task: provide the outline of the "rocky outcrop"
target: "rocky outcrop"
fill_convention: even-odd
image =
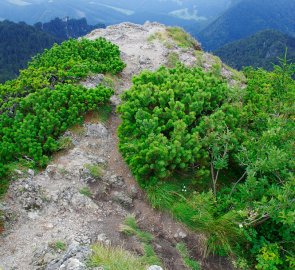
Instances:
[[[35,173],[31,170],[26,172],[20,172],[17,180],[12,183],[5,200],[0,209],[5,212],[5,223],[6,231],[0,237],[0,266],[5,270],[39,270],[43,269],[78,270],[85,269],[86,261],[90,253],[92,243],[101,242],[107,245],[122,245],[127,249],[142,254],[140,244],[136,238],[126,238],[121,232],[119,228],[127,215],[135,214],[143,229],[150,232],[154,235],[153,244],[166,269],[177,270],[187,269],[175,248],[176,243],[188,239],[196,242],[196,257],[201,254],[196,235],[192,234],[166,214],[158,212],[151,208],[142,192],[118,152],[116,130],[120,121],[114,111],[107,123],[101,123],[95,118],[87,117],[83,127],[78,130],[68,130],[64,136],[71,138],[72,142],[71,148],[54,156],[52,161],[45,170]],[[161,40],[157,39],[150,41],[150,36],[159,33],[165,33],[166,29],[163,25],[155,23],[148,23],[141,25],[125,23],[96,30],[85,36],[90,39],[104,37],[118,45],[122,53],[122,57],[127,65],[125,69],[119,76],[111,78],[116,93],[112,99],[114,106],[120,103],[119,94],[130,87],[132,83],[132,76],[145,69],[154,70],[167,63],[167,58],[171,52],[178,53],[181,61],[188,66],[194,66],[197,62],[196,52],[194,48],[183,49],[177,46],[174,40],[168,37],[169,46]],[[204,263],[204,269],[232,269],[224,260],[219,258]],[[88,87],[92,87],[101,82],[106,81],[104,75],[94,75],[81,83]],[[205,57],[205,61],[208,69],[214,65]],[[160,266],[151,266],[148,270],[162,270]],[[229,70],[227,76],[232,76]]]

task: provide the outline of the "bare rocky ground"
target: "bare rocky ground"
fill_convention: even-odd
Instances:
[[[163,65],[167,64],[167,57],[171,51],[178,53],[182,62],[192,67],[198,60],[193,49],[183,50],[170,40],[173,46],[168,49],[162,41],[158,40],[148,41],[149,37],[158,32],[166,32],[165,27],[156,23],[147,23],[143,26],[126,23],[102,29],[98,29],[86,36],[90,39],[104,37],[119,46],[122,53],[122,59],[127,65],[124,71],[113,79],[116,93],[112,98],[114,111],[107,123],[100,123],[90,115],[86,119],[82,132],[68,131],[65,135],[71,137],[74,145],[71,149],[55,155],[50,165],[44,171],[37,173],[30,170],[26,172],[18,171],[19,175],[18,179],[12,183],[5,199],[0,205],[0,209],[4,210],[6,219],[6,230],[0,237],[0,269],[7,270],[56,270],[80,270],[87,269],[85,263],[91,251],[91,244],[98,242],[114,245],[119,245],[137,254],[142,254],[142,247],[136,238],[124,236],[118,229],[128,214],[135,214],[141,229],[151,232],[154,236],[153,246],[156,252],[163,262],[165,270],[179,270],[186,269],[174,246],[180,241],[185,241],[192,250],[192,254],[202,263],[202,269],[232,269],[230,263],[224,258],[213,257],[202,259],[202,237],[190,232],[183,226],[175,221],[166,213],[158,212],[151,208],[121,157],[117,146],[118,142],[116,132],[120,119],[115,113],[115,106],[120,103],[119,94],[131,87],[131,77],[144,69],[154,70]],[[94,75],[81,83],[88,87],[94,86],[103,79],[103,75]],[[208,69],[213,65],[215,59],[208,54],[203,53],[203,66]],[[95,178],[90,172],[91,165],[98,166],[102,169],[100,176]],[[223,66],[222,73],[230,79],[233,74]]]

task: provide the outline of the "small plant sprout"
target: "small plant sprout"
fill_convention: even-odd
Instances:
[[[97,164],[85,164],[84,166],[89,172],[92,177],[98,180],[99,179],[100,179],[103,173],[103,170],[101,165]]]
[[[56,251],[56,252],[65,251],[67,247],[66,243],[60,240],[57,240],[57,241],[50,243],[49,246]]]
[[[91,189],[90,191],[89,187],[84,187],[79,190],[80,194],[81,194],[85,196],[90,197],[92,196]]]

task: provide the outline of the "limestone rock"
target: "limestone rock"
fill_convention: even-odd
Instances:
[[[163,268],[159,266],[155,265],[150,266],[147,270],[163,270]]]
[[[113,195],[113,200],[119,203],[123,206],[127,208],[131,208],[133,205],[133,201],[131,197],[127,194],[123,192],[114,192]]]

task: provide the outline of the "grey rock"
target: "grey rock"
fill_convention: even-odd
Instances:
[[[79,170],[80,178],[84,183],[88,183],[87,184],[96,182],[97,180],[96,178],[92,176],[88,169],[81,169]]]
[[[107,179],[107,183],[108,182],[110,183],[112,187],[117,187],[121,188],[124,187],[125,183],[124,185],[124,178],[122,176],[112,175],[111,177]]]
[[[123,192],[117,192],[117,191],[113,193],[113,200],[119,203],[123,206],[127,208],[131,208],[133,205],[133,201],[131,197],[127,194]]]
[[[61,265],[59,269],[62,270],[85,270],[86,268],[85,264],[80,262],[78,259],[74,258],[71,258],[63,264]]]
[[[29,176],[34,177],[35,173],[34,170],[30,169],[26,172],[28,172]]]
[[[78,245],[80,244],[71,244],[65,254],[58,258],[53,260],[49,263],[45,269],[46,270],[54,270],[58,269],[69,270],[82,270],[86,269],[84,262],[88,258],[91,253],[91,251],[89,247]]]
[[[96,242],[100,242],[105,244],[108,245],[110,244],[110,241],[104,233],[98,235],[96,240],[98,241]]]
[[[98,209],[98,206],[88,197],[79,193],[75,193],[72,198],[71,200],[71,204],[76,210],[83,209],[93,210],[94,211]]]
[[[183,239],[187,237],[187,234],[184,232],[179,230],[174,234],[174,238],[179,239]]]
[[[147,270],[163,270],[163,268],[159,266],[155,265],[150,266]]]
[[[45,200],[49,200],[48,199],[45,192],[41,186],[37,184],[34,180],[33,180],[29,178],[24,180],[17,183],[14,189],[15,191],[15,196],[16,200],[20,203],[25,210],[29,211],[33,210],[42,209],[44,205]]]
[[[46,175],[51,179],[59,179],[61,176],[60,171],[57,166],[58,165],[48,165],[45,171],[45,175]]]
[[[134,185],[133,184],[130,188],[130,195],[133,199],[137,198],[139,190],[138,192],[138,190],[136,186]]]
[[[89,76],[86,80],[81,82],[81,85],[87,88],[88,89],[96,87],[97,85],[102,83],[104,79],[104,75],[102,74],[94,74],[96,75]]]
[[[45,269],[46,265],[55,261],[58,261],[58,254],[55,254],[52,249],[47,246],[49,245],[43,245],[34,251],[33,256],[32,265],[41,268],[35,268],[38,269]],[[52,268],[51,270],[53,270]]]
[[[28,218],[32,220],[35,220],[39,218],[39,213],[36,211],[32,211],[34,212],[29,212],[28,214]]]
[[[85,127],[87,128],[86,136],[94,138],[106,138],[108,136],[108,132],[105,126],[99,123],[97,124],[89,124]]]

